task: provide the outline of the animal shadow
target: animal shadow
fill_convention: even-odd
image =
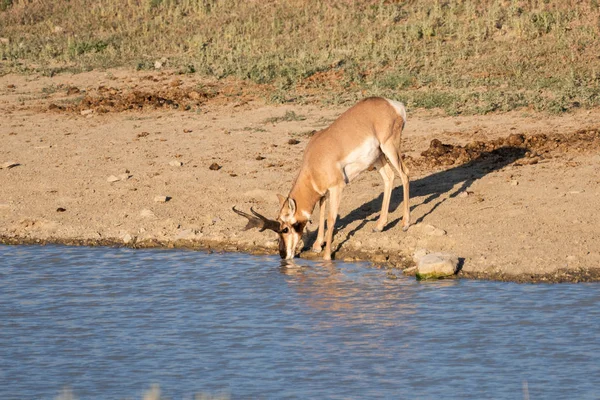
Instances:
[[[448,198],[453,198],[466,191],[477,180],[492,172],[499,170],[525,156],[527,149],[513,146],[504,146],[491,151],[483,152],[478,156],[467,163],[420,178],[410,183],[410,198],[425,197],[420,203],[411,205],[411,211],[421,206],[433,203],[432,208],[412,223],[414,224],[422,223],[425,218],[431,214]],[[383,192],[377,197],[361,205],[342,218],[338,219],[336,223],[336,230],[341,230],[356,221],[362,221],[334,248],[332,256],[353,236],[369,222],[376,221],[379,215],[383,198]],[[398,185],[394,188],[390,205],[390,213],[394,212],[403,201],[402,186]],[[308,233],[305,243],[309,244],[305,246],[308,250],[316,238],[317,231]],[[402,219],[398,218],[386,224],[385,231],[394,228]],[[445,194],[451,192],[448,197],[441,197]],[[455,185],[460,185],[457,189]]]

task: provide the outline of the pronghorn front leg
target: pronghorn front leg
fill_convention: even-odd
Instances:
[[[312,247],[312,251],[317,253],[321,252],[324,239],[325,214],[325,208],[326,196],[323,196],[319,201],[319,223],[317,237]]]
[[[333,187],[329,189],[329,211],[327,223],[327,229],[325,250],[323,258],[325,260],[331,260],[331,248],[334,230],[335,222],[337,218],[343,185],[339,185]]]

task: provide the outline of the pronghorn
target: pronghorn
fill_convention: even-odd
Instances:
[[[301,169],[287,197],[278,194],[280,205],[280,212],[277,220],[271,220],[259,214],[251,208],[252,215],[233,208],[235,212],[249,219],[245,229],[257,227],[263,232],[266,228],[279,234],[279,252],[282,259],[290,259],[294,257],[297,245],[317,203],[320,207],[319,227],[316,240],[312,247],[313,252],[320,252],[325,238],[324,260],[330,260],[333,234],[343,188],[361,173],[373,165],[377,168],[384,181],[382,209],[374,231],[379,232],[386,226],[395,170],[400,175],[403,187],[403,231],[407,230],[410,224],[409,207],[409,185],[408,170],[402,160],[400,153],[401,134],[406,122],[406,113],[404,105],[397,101],[381,98],[367,98],[350,108],[340,116],[327,128],[315,134],[310,140],[305,150]],[[324,233],[325,217],[325,200],[329,198],[329,207],[326,238]]]

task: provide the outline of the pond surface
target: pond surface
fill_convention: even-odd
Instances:
[[[0,399],[141,399],[152,384],[158,384],[165,399],[192,399],[198,395],[235,399],[258,398],[347,399],[352,398],[495,399],[600,399],[600,286],[596,284],[527,285],[507,283],[459,280],[419,283],[411,278],[388,279],[385,271],[363,263],[324,263],[296,260],[300,266],[282,266],[277,257],[240,254],[209,254],[189,251],[70,247],[0,246]]]

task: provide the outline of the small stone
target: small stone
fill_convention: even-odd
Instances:
[[[6,162],[1,165],[0,164],[0,169],[9,169],[13,168],[17,166],[20,166],[20,164],[16,162],[10,161],[11,162]]]
[[[259,154],[256,158],[256,160],[260,161],[265,159],[265,157],[260,155]]]
[[[85,109],[87,110],[83,110],[79,113],[83,116],[89,115],[93,113],[95,111],[92,109]]]
[[[66,210],[66,209],[62,207],[58,207],[56,210],[56,212],[65,212]]]
[[[297,139],[289,139],[288,142],[288,144],[293,145],[299,144],[301,142]]]
[[[158,195],[154,197],[154,201],[164,203],[170,200],[171,198],[172,197],[162,195]]]
[[[186,133],[191,133],[194,131],[190,129],[183,129],[183,132]]]
[[[182,229],[184,230],[180,230],[175,237],[175,240],[190,240],[194,238],[195,236],[195,232],[191,229]]]
[[[425,234],[429,235],[430,236],[436,236],[440,237],[446,235],[446,231],[440,228],[438,228],[432,225],[426,225],[423,229]]]
[[[514,179],[510,181],[510,185],[513,186],[518,186],[519,184],[518,180],[514,180]]]
[[[143,209],[140,213],[140,216],[144,218],[154,218],[155,216],[155,215],[151,210],[147,209]]]
[[[128,244],[134,241],[134,237],[128,233],[126,233],[120,238],[122,239],[124,244]]]
[[[184,164],[182,162],[175,160],[169,162],[169,165],[175,167],[180,167]]]
[[[160,61],[155,61],[154,66],[155,69],[161,69],[163,65],[164,64]]]
[[[222,166],[216,163],[214,163],[209,166],[210,171],[211,170],[216,171],[222,168]]]
[[[191,91],[187,94],[190,99],[195,100],[199,100],[201,96],[197,91]]]
[[[119,174],[118,176],[119,180],[124,181],[130,178],[133,175],[131,175],[127,173],[122,173],[124,174]]]
[[[107,181],[111,183],[116,182],[122,180],[119,177],[112,175],[107,178]]]
[[[9,89],[16,89],[16,85],[12,84],[8,84],[7,87]]]
[[[437,252],[425,255],[417,261],[417,271],[416,276],[418,280],[437,279],[454,275],[457,271],[459,261],[457,256],[449,253]]]
[[[469,191],[463,191],[458,194],[459,199],[460,198],[465,198],[473,194],[475,192]]]

